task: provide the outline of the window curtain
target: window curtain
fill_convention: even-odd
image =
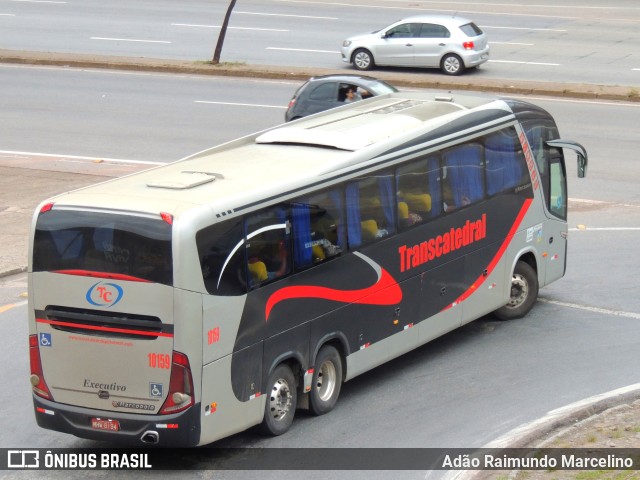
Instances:
[[[358,183],[352,183],[346,187],[346,202],[347,224],[348,240],[350,248],[356,248],[360,246],[362,242],[361,224],[359,203],[359,187]]]
[[[292,210],[292,214],[294,237],[294,258],[296,266],[302,268],[310,266],[312,262],[311,229],[310,220],[310,209],[308,205],[302,204],[295,204]]]

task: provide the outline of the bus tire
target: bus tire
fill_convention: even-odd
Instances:
[[[284,363],[275,368],[269,377],[267,385],[265,411],[261,429],[267,435],[277,436],[286,432],[292,424],[297,406],[297,388],[295,382],[295,378],[291,369],[288,365]]]
[[[340,393],[342,382],[342,360],[338,351],[333,346],[327,345],[320,349],[315,362],[310,395],[310,411],[315,415],[322,415],[329,412],[334,408]]]
[[[521,318],[528,314],[533,307],[537,299],[539,286],[538,281],[537,274],[533,267],[524,261],[518,261],[514,269],[510,291],[510,298],[507,304],[494,312],[495,316],[501,320],[509,320]]]

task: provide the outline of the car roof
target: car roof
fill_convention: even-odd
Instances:
[[[324,75],[314,76],[309,79],[309,81],[327,81],[350,82],[356,81],[367,82],[381,82],[381,80],[370,76],[354,74],[331,74],[329,75]]]
[[[472,20],[462,17],[451,15],[439,15],[435,14],[433,15],[419,15],[407,17],[402,19],[394,23],[404,23],[408,22],[423,23],[439,23],[445,25],[453,25],[457,26],[462,25],[469,23],[473,23]]]

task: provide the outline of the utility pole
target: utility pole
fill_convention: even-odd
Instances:
[[[232,11],[236,3],[236,0],[231,0],[222,25],[217,44],[215,49],[214,54],[212,61],[213,64],[219,64],[222,48],[224,41],[228,24],[229,22]]]

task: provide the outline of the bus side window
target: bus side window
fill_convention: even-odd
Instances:
[[[433,155],[426,158],[399,168],[396,175],[399,226],[405,228],[424,222],[427,219],[439,215],[441,211],[440,174],[439,156]]]
[[[246,219],[247,257],[247,265],[250,288],[254,288],[263,283],[277,279],[288,274],[291,270],[289,235],[290,230],[286,206],[276,206],[251,215]]]
[[[395,232],[395,220],[397,207],[396,200],[393,196],[393,175],[380,173],[374,176],[364,178],[347,185],[346,194],[347,225],[350,248],[356,248],[362,245],[387,236]]]
[[[487,136],[485,140],[485,158],[487,185],[487,195],[490,196],[504,191],[511,190],[518,186],[525,184],[529,181],[525,161],[520,142],[514,129],[510,128]]]
[[[342,252],[344,244],[344,229],[342,223],[342,196],[338,190],[332,190],[294,201],[292,205],[292,215],[295,269],[303,269],[337,256]]]
[[[246,293],[246,279],[244,239],[242,222],[239,218],[215,224],[200,231],[196,235],[196,242],[201,265],[201,269],[206,290],[211,294],[230,296],[235,295],[241,295]]]
[[[446,211],[451,211],[478,201],[484,198],[484,180],[483,147],[475,142],[448,149],[443,155],[443,206]]]

